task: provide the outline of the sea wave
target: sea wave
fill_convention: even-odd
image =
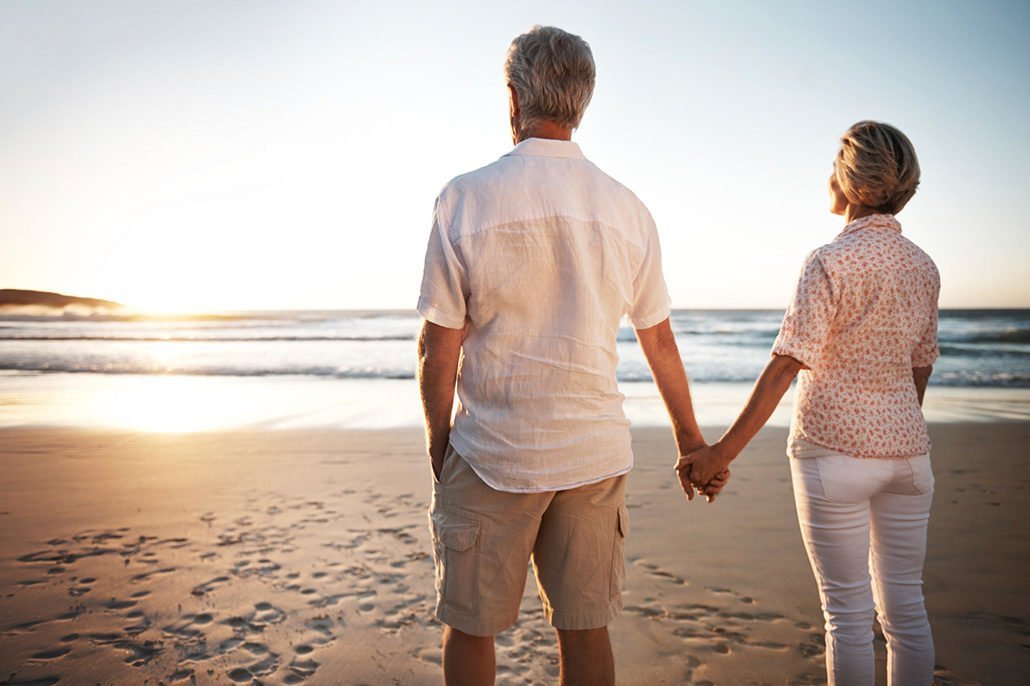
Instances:
[[[254,377],[299,376],[310,378],[369,379],[413,379],[415,372],[415,341],[422,320],[412,312],[293,312],[256,312],[208,317],[105,321],[25,321],[0,318],[0,373],[44,374],[48,373]],[[942,354],[930,383],[934,385],[1030,388],[1030,310],[1006,312],[941,312],[939,342]],[[693,383],[752,383],[764,365],[782,318],[782,311],[674,311],[671,324]],[[621,326],[618,333],[619,381],[630,384],[652,381],[631,326]]]
[[[1025,345],[1007,345],[1001,344],[988,347],[981,345],[939,342],[939,349],[943,357],[952,358],[958,358],[981,359],[989,355],[993,359],[1005,359],[1030,360],[1030,349]]]
[[[364,342],[389,341],[413,341],[417,339],[416,333],[323,334],[295,335],[256,334],[242,335],[204,335],[202,330],[196,334],[184,335],[181,331],[174,335],[143,335],[136,333],[97,335],[69,333],[42,334],[35,332],[19,333],[20,329],[0,327],[0,341],[36,342],[65,341],[164,343],[173,342],[196,343],[272,343],[353,341]],[[941,335],[939,341],[942,352],[955,355],[981,356],[985,353],[1020,356],[1030,354],[1030,333],[1021,331],[993,334],[961,335]],[[776,337],[777,330],[757,331],[684,331],[676,330],[676,334],[685,343],[695,340],[702,342],[710,339],[722,346],[743,347],[770,346]],[[618,342],[631,343],[637,340],[632,329],[619,331]]]
[[[144,343],[153,342],[163,343],[174,342],[199,343],[216,343],[235,342],[250,343],[273,342],[309,342],[354,341],[365,342],[388,341],[415,341],[416,335],[314,335],[292,336],[259,335],[249,336],[146,336],[128,334],[122,335],[93,336],[88,335],[0,335],[0,341],[36,342],[53,341],[87,341],[140,342]]]
[[[96,362],[72,361],[57,362],[25,361],[13,363],[0,364],[0,375],[56,374],[54,373],[158,376],[269,377],[308,377],[340,379],[359,379],[410,380],[415,378],[414,368],[396,368],[329,366],[224,366],[202,365],[167,366],[159,363],[121,362]],[[956,386],[1030,388],[1030,374],[1021,372],[990,372],[973,369],[960,369],[935,373],[931,379],[931,385]],[[720,368],[705,370],[692,366],[690,377],[692,383],[753,383],[757,373],[743,374]],[[645,369],[633,365],[617,370],[617,380],[622,383],[650,383],[654,380]]]
[[[1030,328],[1024,329],[1009,329],[990,331],[980,331],[971,333],[947,334],[947,333],[939,335],[939,341],[946,341],[979,344],[1030,344]]]
[[[391,369],[364,367],[301,366],[280,366],[276,367],[250,366],[216,366],[196,365],[170,366],[157,363],[149,364],[136,361],[128,362],[104,362],[100,363],[68,361],[46,362],[27,361],[0,365],[0,373],[56,373],[154,376],[152,375],[193,376],[250,377],[294,376],[320,377],[346,379],[415,379],[414,369]]]

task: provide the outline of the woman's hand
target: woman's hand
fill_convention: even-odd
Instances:
[[[724,488],[730,477],[728,466],[730,459],[725,458],[717,443],[713,446],[707,446],[680,457],[675,468],[681,485],[688,498],[692,499],[694,487],[712,503],[717,495]]]
[[[732,457],[726,454],[720,443],[696,450],[687,455],[681,455],[676,464],[676,471],[680,479],[680,484],[685,492],[695,486],[704,495],[708,495],[710,503],[726,484],[729,479],[729,463]]]
[[[723,489],[728,482],[731,474],[728,467],[715,476],[708,484],[698,487],[698,492],[706,497],[706,501],[710,503],[715,501],[716,497]]]
[[[744,448],[767,421],[795,377],[804,366],[802,362],[786,355],[774,354],[757,381],[747,404],[733,424],[718,442],[708,447],[702,447],[680,457],[676,467],[681,486],[689,498],[693,498],[693,488],[697,486],[702,493],[710,496],[722,489],[715,477],[727,470],[728,465]]]

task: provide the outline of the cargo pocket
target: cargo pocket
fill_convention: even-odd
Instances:
[[[629,518],[628,511],[625,505],[620,505],[616,513],[616,529],[614,533],[614,541],[611,568],[610,600],[621,598],[622,587],[625,574],[625,562],[624,555],[625,539],[629,531]]]
[[[477,605],[478,567],[478,554],[475,547],[480,531],[480,522],[469,517],[442,510],[430,514],[435,556],[435,583],[440,605],[446,605],[464,613],[472,613]]]

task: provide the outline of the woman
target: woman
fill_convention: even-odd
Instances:
[[[890,125],[863,120],[844,133],[829,183],[832,212],[846,218],[846,228],[830,243],[815,250],[806,258],[797,289],[772,350],[772,356],[739,417],[717,444],[681,458],[676,467],[684,487],[707,483],[736,457],[768,419],[796,375],[800,374],[788,447],[799,524],[819,590],[826,623],[826,659],[829,684],[874,684],[873,619],[875,609],[887,640],[889,685],[908,686],[933,683],[934,650],[922,594],[922,571],[934,481],[929,458],[930,443],[921,410],[922,398],[938,352],[936,340],[939,275],[931,258],[903,236],[895,216],[915,193],[921,172],[909,138]]]

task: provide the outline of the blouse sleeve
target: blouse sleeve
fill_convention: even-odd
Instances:
[[[772,347],[772,354],[788,356],[797,360],[811,370],[820,367],[823,349],[837,308],[833,284],[815,250],[805,260],[793,299],[786,312],[778,335]]]
[[[930,311],[927,324],[924,331],[912,352],[912,367],[925,367],[930,366],[937,360],[940,355],[938,343],[938,309],[937,305],[939,293],[939,279],[935,285],[930,304]]]

